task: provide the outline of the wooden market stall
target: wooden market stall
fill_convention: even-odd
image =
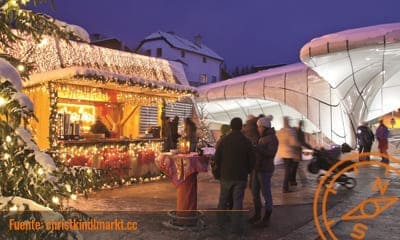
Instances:
[[[188,85],[182,66],[178,63],[165,60],[95,46],[85,43],[71,41],[67,42],[47,37],[38,45],[29,40],[21,42],[10,51],[16,56],[23,55],[29,52],[28,60],[36,63],[36,72],[30,76],[30,80],[24,83],[24,91],[32,100],[35,105],[35,111],[38,121],[31,123],[31,128],[36,141],[41,148],[57,151],[61,159],[67,164],[71,165],[90,166],[98,168],[117,168],[121,169],[120,175],[137,175],[152,174],[159,169],[154,167],[154,160],[160,151],[162,142],[159,130],[161,126],[161,114],[167,106],[195,93],[195,89]],[[90,133],[91,126],[95,123],[96,119],[100,120],[110,132],[110,136],[106,138],[105,134],[96,134]]]

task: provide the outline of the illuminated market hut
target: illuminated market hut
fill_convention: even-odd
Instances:
[[[31,128],[38,144],[43,149],[51,149],[58,152],[62,160],[71,165],[120,168],[123,174],[127,174],[127,169],[131,169],[130,175],[141,175],[158,171],[154,166],[154,158],[160,150],[162,141],[160,137],[161,117],[162,112],[166,112],[172,116],[177,115],[183,118],[192,115],[192,104],[177,101],[193,94],[196,90],[188,85],[183,69],[180,63],[95,46],[82,42],[71,41],[67,42],[45,37],[38,45],[31,40],[22,41],[8,51],[13,55],[34,63],[35,71],[24,85],[24,90],[30,97],[35,105],[35,113],[39,122],[31,122]],[[97,119],[101,120],[111,133],[110,138],[105,138],[104,134],[94,134],[88,132]]]

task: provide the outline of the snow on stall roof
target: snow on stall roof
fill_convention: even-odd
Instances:
[[[385,24],[352,29],[347,30],[335,33],[329,34],[316,38],[312,39],[311,41],[304,45],[300,52],[301,59],[306,59],[312,56],[327,54],[327,53],[341,51],[347,49],[347,40],[348,42],[348,47],[352,49],[365,46],[383,44],[384,42],[384,36],[386,39],[386,44],[398,42],[400,41],[400,23],[391,23],[389,24]],[[329,43],[329,49],[327,48]]]
[[[268,77],[272,77],[277,75],[281,75],[287,73],[294,72],[305,71],[309,68],[302,63],[297,63],[293,64],[287,65],[284,66],[261,71],[254,73],[241,76],[222,81],[215,83],[204,85],[198,87],[198,91],[201,92],[208,91],[212,89],[223,87],[249,81],[260,79],[258,80],[267,78],[266,79],[268,82]]]
[[[223,61],[223,58],[216,53],[212,50],[203,44],[199,46],[192,42],[184,38],[180,37],[177,35],[161,31],[158,31],[151,34],[144,39],[145,40],[150,40],[159,38],[163,38],[174,47],[177,48],[189,51],[194,52],[207,56]]]
[[[153,80],[146,80],[132,77],[132,76],[121,74],[95,69],[88,68],[84,67],[71,67],[67,68],[64,68],[43,73],[38,73],[30,75],[29,81],[23,82],[23,86],[26,87],[34,86],[48,81],[72,79],[72,78],[80,76],[86,76],[90,79],[92,77],[96,76],[100,76],[104,77],[108,79],[118,79],[119,84],[126,86],[124,82],[136,83],[144,85],[145,84],[150,84],[154,86],[163,87],[174,89],[181,91],[196,91],[196,88],[192,87],[188,85],[183,85]]]
[[[18,58],[26,58],[26,61],[34,63],[35,73],[43,73],[70,67],[84,67],[117,74],[126,75],[132,78],[137,78],[145,81],[150,80],[155,80],[160,82],[176,83],[189,86],[182,64],[158,58],[145,56],[133,53],[106,48],[81,42],[59,40],[45,35],[40,43],[36,43],[31,36],[22,36],[25,40],[19,41],[10,48],[2,49],[7,53]]]

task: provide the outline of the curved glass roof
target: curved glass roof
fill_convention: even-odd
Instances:
[[[300,54],[302,61],[316,72],[328,82],[332,88],[336,90],[337,94],[350,116],[351,120],[355,126],[361,121],[373,119],[399,108],[400,96],[400,78],[399,67],[400,57],[400,23],[395,23],[350,30],[324,36],[312,40],[303,47]]]
[[[320,77],[313,71],[304,65],[299,63],[242,76],[228,80],[213,84],[202,86],[198,88],[199,94],[196,101],[200,109],[204,111],[208,121],[217,124],[228,123],[234,117],[240,117],[245,121],[248,114],[258,115],[262,113],[266,115],[271,114],[274,116],[273,125],[278,129],[282,126],[281,117],[285,115],[290,117],[294,120],[302,119],[307,120],[306,125],[306,131],[315,133],[320,131],[328,138],[337,143],[348,142],[352,140],[352,131],[351,126],[342,105],[336,95],[335,90],[332,89],[327,82]]]

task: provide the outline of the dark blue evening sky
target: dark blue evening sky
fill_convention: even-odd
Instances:
[[[101,33],[111,37],[117,37],[130,46],[136,46],[140,40],[156,30],[173,31],[184,38],[192,39],[194,35],[199,34],[203,35],[203,42],[225,59],[229,69],[237,65],[252,65],[290,63],[299,62],[299,49],[311,39],[326,34],[353,28],[395,22],[400,22],[400,0],[337,0],[331,1],[319,0],[208,0],[84,0],[55,0],[55,11],[51,10],[48,3],[32,9],[44,12],[66,22],[82,26],[90,33]]]

